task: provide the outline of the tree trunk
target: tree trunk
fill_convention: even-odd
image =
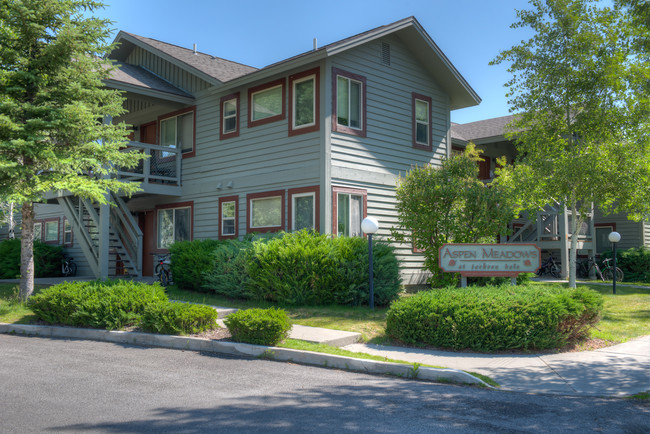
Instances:
[[[15,230],[14,209],[14,203],[10,201],[9,206],[9,210],[8,231],[8,238],[10,239],[14,239],[15,237]]]
[[[22,301],[26,301],[32,294],[34,289],[34,279],[35,275],[33,246],[34,230],[34,206],[32,202],[27,202],[22,204],[22,222],[21,245],[21,269],[20,292],[20,297]]]
[[[571,225],[571,242],[569,256],[569,288],[576,288],[576,265],[577,257],[578,229],[579,223],[581,227],[582,220],[582,216],[578,217],[577,212],[577,207],[576,200],[572,198],[571,209],[572,214]]]

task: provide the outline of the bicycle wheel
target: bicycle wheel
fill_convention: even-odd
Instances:
[[[63,263],[62,266],[62,276],[67,277],[70,273],[69,267],[67,263]]]
[[[556,278],[560,278],[561,276],[561,269],[559,265],[553,264],[550,268],[550,273],[552,277]]]
[[[161,275],[160,274],[162,265],[159,262],[155,267],[154,275],[157,276]]]
[[[613,281],[613,271],[612,267],[607,269],[602,272],[604,280],[609,281]],[[617,267],[616,272],[617,270],[617,282],[619,282],[623,280],[623,273],[621,269]]]
[[[77,270],[77,265],[74,263],[70,263],[69,266],[69,275],[72,276],[76,276]]]
[[[159,279],[161,286],[166,287],[169,285],[169,274],[168,270],[164,269],[163,268],[160,272]]]

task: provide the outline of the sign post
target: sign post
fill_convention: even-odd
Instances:
[[[516,278],[518,274],[537,271],[541,264],[541,250],[534,244],[444,244],[439,251],[439,266],[442,271],[460,273],[462,277],[461,286],[465,287],[467,283],[467,277],[510,277],[512,283],[516,285]]]

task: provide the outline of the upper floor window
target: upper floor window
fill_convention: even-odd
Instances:
[[[414,93],[412,94],[413,114],[413,146],[416,148],[432,151],[431,136],[431,111],[432,99],[426,96]]]
[[[220,139],[222,140],[227,138],[239,136],[239,102],[240,96],[238,92],[234,94],[228,95],[221,98],[221,118]]]
[[[249,97],[248,107],[249,111],[248,118],[248,128],[280,120],[285,118],[285,79],[283,78],[278,80],[249,89],[248,93]]]
[[[173,242],[186,241],[191,240],[192,236],[192,205],[180,204],[174,204],[157,209],[157,249],[167,249]]]
[[[333,68],[333,85],[335,89],[335,100],[332,105],[334,111],[333,115],[332,130],[365,137],[366,132],[365,111],[366,111],[365,94],[366,81],[364,77]]]
[[[195,107],[191,107],[177,112],[161,116],[159,119],[160,127],[160,144],[163,146],[173,147],[181,150],[184,157],[190,156],[194,155],[194,145],[195,137],[194,132],[195,128]]]
[[[320,70],[318,68],[290,76],[289,79],[290,84],[289,88],[290,112],[289,135],[293,135],[316,131],[319,129],[319,78]]]

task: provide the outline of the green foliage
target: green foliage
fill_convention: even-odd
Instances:
[[[248,292],[253,299],[266,300],[292,305],[342,304],[355,305],[369,304],[368,247],[368,240],[358,237],[342,237],[332,238],[305,230],[264,241],[258,240],[253,243],[246,266],[248,277]],[[374,242],[373,247],[375,301],[378,306],[386,305],[396,298],[400,290],[400,280],[397,260],[391,246],[382,242]]]
[[[233,298],[247,299],[252,297],[248,290],[248,285],[249,278],[246,268],[253,242],[247,241],[242,242],[235,240],[217,245],[212,253],[214,265],[212,269],[203,274],[203,290],[208,291],[212,291],[218,294]]]
[[[497,235],[507,233],[507,225],[515,215],[508,192],[499,185],[494,183],[486,184],[478,179],[479,172],[478,163],[481,159],[480,152],[476,150],[473,144],[469,144],[464,153],[443,161],[439,167],[431,165],[413,167],[405,177],[399,179],[396,192],[399,225],[392,230],[393,237],[398,241],[411,244],[423,250],[425,259],[424,266],[432,275],[429,281],[432,285],[441,286],[455,282],[456,276],[440,271],[438,264],[438,255],[440,247],[447,242],[464,243],[493,242]]]
[[[617,253],[617,265],[623,272],[626,281],[650,283],[650,248],[644,246],[637,248],[632,248],[625,250],[619,250]],[[601,258],[611,258],[613,252],[609,251],[601,255]]]
[[[176,242],[169,246],[169,250],[171,255],[171,263],[170,267],[174,282],[178,286],[182,289],[198,291],[203,290],[203,274],[213,269],[214,265],[213,252],[224,242],[210,239],[200,240]]]
[[[451,287],[419,293],[411,297],[402,299],[392,304],[387,314],[386,334],[408,344],[433,346],[445,348],[490,351],[513,349],[537,349],[556,348],[585,337],[591,327],[599,321],[604,299],[599,293],[585,288],[567,289],[553,286],[545,287],[537,285],[517,286],[504,285],[499,287],[490,286],[459,289]]]
[[[511,27],[531,29],[535,34],[529,39],[501,53],[492,64],[507,63],[513,79],[506,83],[511,111],[518,114],[510,125],[507,137],[515,142],[519,156],[516,164],[502,171],[497,182],[512,190],[517,197],[521,208],[534,213],[547,205],[564,204],[575,217],[591,212],[591,203],[604,212],[624,212],[637,219],[650,215],[650,143],[648,134],[650,107],[649,89],[647,85],[650,69],[646,56],[637,52],[638,34],[630,24],[634,16],[589,0],[531,0],[531,9],[517,11],[518,21]],[[570,263],[575,264],[578,237],[572,237]],[[575,233],[583,219],[579,217],[571,219],[571,233]],[[575,287],[575,265],[570,270],[570,285]]]
[[[66,282],[44,289],[38,294],[30,298],[28,305],[41,320],[54,324],[62,324],[74,326],[84,326],[96,328],[117,329],[138,324],[146,306],[158,304],[167,304],[168,300],[163,288],[156,284],[152,285],[123,280],[107,280],[103,281],[79,282]]]
[[[270,308],[268,309],[254,309],[240,310],[228,316],[224,321],[232,336],[233,340],[252,344],[272,346],[275,345],[287,337],[291,328],[291,324],[287,313],[280,309]]]
[[[216,321],[218,315],[216,309],[209,306],[183,303],[158,303],[146,305],[141,320],[141,325],[143,330],[161,334],[169,334],[173,335],[199,333],[207,330],[211,330],[217,327]]]
[[[37,240],[34,243],[34,255],[35,277],[53,277],[61,275],[61,265],[63,257],[63,248],[59,246],[47,244]],[[20,277],[20,263],[21,243],[21,239],[11,239],[0,242],[0,278],[5,279],[14,279]]]

